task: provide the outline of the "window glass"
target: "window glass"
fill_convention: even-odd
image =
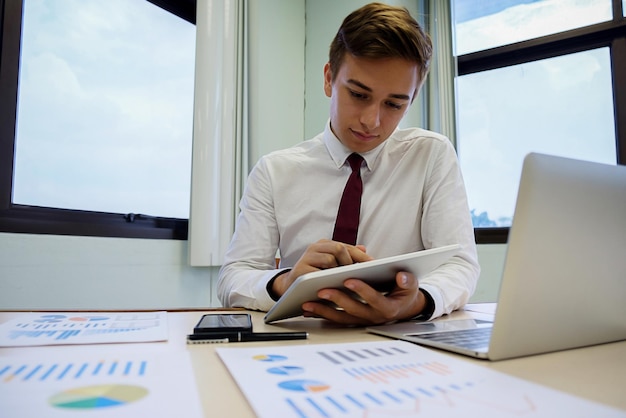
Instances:
[[[453,8],[455,27],[454,46],[456,55],[460,55],[509,44],[611,20],[612,16],[612,7],[611,0],[520,0],[453,0]]]
[[[140,213],[165,217],[188,218],[192,135],[195,40],[195,26],[144,0],[67,0],[59,1],[25,0],[24,4],[13,194],[15,204],[120,213]]]
[[[457,77],[458,153],[465,179],[475,227],[510,226],[515,204],[523,156],[532,151],[612,164],[617,162],[610,59],[608,47]]]

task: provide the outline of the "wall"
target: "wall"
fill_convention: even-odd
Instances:
[[[102,238],[19,234],[0,233],[0,309],[100,309],[155,309],[220,306],[215,291],[218,268],[188,267],[187,241]],[[483,270],[478,288],[472,300],[478,302],[496,300],[505,246],[501,245],[484,245],[479,247],[479,258]]]
[[[304,66],[305,68],[303,45],[305,45],[305,0],[257,0],[248,2],[250,15],[249,53],[251,70],[249,74],[250,83],[249,90],[249,108],[250,168],[262,156],[274,150],[286,148],[299,142],[304,138]]]
[[[153,309],[218,306],[213,285],[217,276],[217,268],[193,268],[188,266],[186,241],[61,236],[0,233],[0,309]]]
[[[187,261],[187,241],[177,241],[54,236],[0,233],[0,309],[155,309],[220,306],[214,294],[218,268],[191,268]],[[364,3],[356,0],[335,1],[331,0],[258,0],[250,3],[250,131],[250,165],[268,151],[286,147],[319,132],[328,117],[328,102],[322,91],[322,68],[327,58],[327,48],[333,33],[345,14]],[[506,247],[502,245],[479,246],[479,259],[484,272],[472,301],[495,301]],[[419,125],[419,109],[415,109],[409,118],[410,123]],[[307,31],[306,53],[301,49],[305,42],[305,15]],[[304,108],[305,87],[307,100]]]

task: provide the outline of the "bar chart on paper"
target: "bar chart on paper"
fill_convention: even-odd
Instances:
[[[167,339],[167,325],[165,312],[142,312],[138,313],[31,313],[25,314],[6,323],[0,325],[0,347],[21,346],[78,344],[163,341]]]
[[[586,416],[622,416],[621,412],[490,370],[486,368],[402,341],[383,341],[379,342],[256,348],[217,348],[218,353],[259,417],[385,417],[426,416],[466,417],[470,416],[493,417],[544,417],[581,415]]]
[[[12,381],[20,381],[24,382],[33,381],[45,382],[46,381],[54,381],[58,382],[67,381],[80,381],[81,379],[103,377],[140,377],[145,376],[147,367],[147,361],[143,360],[137,361],[130,360],[124,361],[115,360],[111,361],[106,361],[102,360],[98,361],[55,362],[49,363],[42,362],[22,363],[20,361],[12,363],[8,359],[0,361],[3,366],[0,369],[0,382],[6,384]]]
[[[103,351],[96,357],[70,357],[57,355],[52,358],[16,357],[0,357],[0,411],[12,417],[48,417],[85,416],[96,417],[114,412],[116,417],[151,416],[175,416],[182,412],[178,402],[184,402],[189,407],[184,416],[200,416],[197,393],[188,356],[156,355],[143,356],[137,355],[110,357]],[[185,378],[175,383],[169,378],[174,375]]]

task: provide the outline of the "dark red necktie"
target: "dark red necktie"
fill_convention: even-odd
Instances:
[[[352,172],[345,186],[338,211],[333,236],[333,240],[349,244],[355,245],[357,236],[359,222],[362,191],[363,187],[361,178],[360,169],[363,159],[358,153],[353,153],[347,159],[352,169]]]

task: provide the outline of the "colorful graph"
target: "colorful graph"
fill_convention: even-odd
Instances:
[[[95,409],[106,408],[125,405],[139,400],[145,397],[149,392],[146,388],[140,386],[130,385],[109,384],[107,385],[100,385],[80,387],[64,391],[56,394],[49,398],[49,404],[54,407],[69,409]]]
[[[68,318],[68,321],[76,321],[80,322],[93,321],[105,321],[110,319],[109,317],[103,316],[82,316],[80,317],[72,317]]]
[[[287,359],[287,357],[282,355],[275,355],[271,354],[267,355],[265,354],[261,354],[263,355],[257,355],[253,356],[253,359],[259,361],[268,362],[272,362],[283,361]]]
[[[328,390],[330,386],[322,382],[314,380],[291,380],[277,384],[280,388],[292,391],[301,392],[322,392]]]
[[[79,361],[63,363],[59,362],[53,363],[36,363],[30,364],[26,363],[6,364],[0,363],[0,383],[37,381],[41,382],[48,381],[74,380],[87,377],[96,377],[100,376],[117,377],[145,376],[148,365],[147,361],[114,361],[82,362]]]
[[[272,374],[288,376],[301,374],[305,372],[305,371],[302,367],[294,366],[281,366],[279,367],[273,367],[268,369],[267,371]]]
[[[108,314],[98,313],[57,313],[51,314],[43,313],[25,314],[21,317],[0,325],[0,346],[54,345],[59,344],[88,344],[93,343],[158,341],[167,339],[167,328],[165,318],[165,312],[141,312],[132,314],[122,313],[112,313]]]
[[[387,364],[379,365],[370,365],[354,367],[348,367],[341,369],[348,375],[358,380],[366,380],[373,383],[388,383],[392,380],[397,379],[410,379],[415,376],[426,375],[431,373],[442,376],[447,376],[453,373],[448,366],[439,362],[428,362],[418,363],[412,362],[410,363]]]

